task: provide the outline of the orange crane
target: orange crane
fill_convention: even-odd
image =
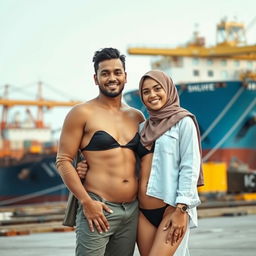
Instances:
[[[246,60],[256,60],[256,45],[246,45],[245,33],[245,29],[243,23],[233,22],[229,22],[222,20],[217,26],[217,42],[216,46],[212,47],[204,47],[204,38],[198,36],[197,32],[194,33],[194,37],[192,41],[188,43],[185,47],[169,48],[157,48],[135,47],[128,48],[128,53],[132,55],[158,55],[176,57],[189,57],[212,58],[222,58],[220,57],[228,58]]]
[[[32,118],[32,116],[31,112],[27,109],[27,111],[30,116],[33,121],[34,119],[35,127],[38,128],[42,128],[44,127],[43,118],[43,108],[45,108],[49,109],[55,107],[70,107],[75,105],[81,103],[81,101],[52,101],[43,99],[42,94],[42,84],[40,81],[38,84],[38,93],[37,100],[20,100],[8,99],[8,91],[9,85],[5,86],[4,94],[3,98],[0,98],[0,103],[3,107],[2,112],[1,129],[5,129],[7,124],[8,113],[9,109],[10,108],[14,106],[36,106],[38,107],[37,118]]]
[[[2,105],[5,107],[22,106],[34,106],[51,108],[54,107],[64,107],[73,106],[77,104],[81,103],[81,101],[51,101],[42,99],[40,100],[20,100],[4,99],[0,99],[0,105]]]

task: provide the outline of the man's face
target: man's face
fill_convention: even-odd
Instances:
[[[114,97],[119,96],[122,92],[124,88],[124,86],[127,80],[126,79],[126,73],[124,70],[123,65],[120,59],[109,59],[111,60],[106,60],[99,63],[99,67],[96,74],[94,75],[95,83],[97,86],[98,84],[101,93],[108,97]]]

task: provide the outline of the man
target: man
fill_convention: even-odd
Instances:
[[[127,78],[125,70],[125,56],[120,54],[117,49],[105,48],[96,52],[93,59],[95,72],[94,77],[95,84],[99,87],[99,95],[91,100],[73,107],[66,117],[61,133],[56,163],[57,168],[64,182],[71,192],[76,196],[80,203],[76,220],[76,236],[77,240],[76,255],[82,255],[99,256],[103,255],[120,256],[133,255],[136,237],[136,231],[138,212],[137,194],[138,184],[135,169],[136,160],[135,153],[139,140],[138,125],[145,119],[139,111],[129,107],[121,102],[122,94]],[[82,152],[90,168],[85,181],[83,185],[78,175],[72,164],[74,158],[78,150]]]

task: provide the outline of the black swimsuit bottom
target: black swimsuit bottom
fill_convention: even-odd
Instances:
[[[148,220],[149,222],[157,228],[160,224],[163,218],[163,217],[165,210],[169,205],[168,204],[165,206],[160,208],[154,209],[144,209],[140,208],[140,210],[143,214]]]

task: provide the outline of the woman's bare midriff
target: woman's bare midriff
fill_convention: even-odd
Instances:
[[[84,151],[83,153],[88,163],[89,167],[84,184],[86,190],[94,193],[98,195],[108,201],[115,202],[130,202],[136,199],[138,190],[138,179],[135,174],[135,165],[136,161],[134,152],[132,150],[125,148],[117,148],[103,151]]]
[[[147,187],[149,179],[151,168],[153,154],[148,154],[144,156],[141,161],[141,167],[139,181],[139,189],[138,196],[140,208],[147,209],[153,209],[160,208],[166,205],[166,204],[163,200],[153,197],[146,195]]]

